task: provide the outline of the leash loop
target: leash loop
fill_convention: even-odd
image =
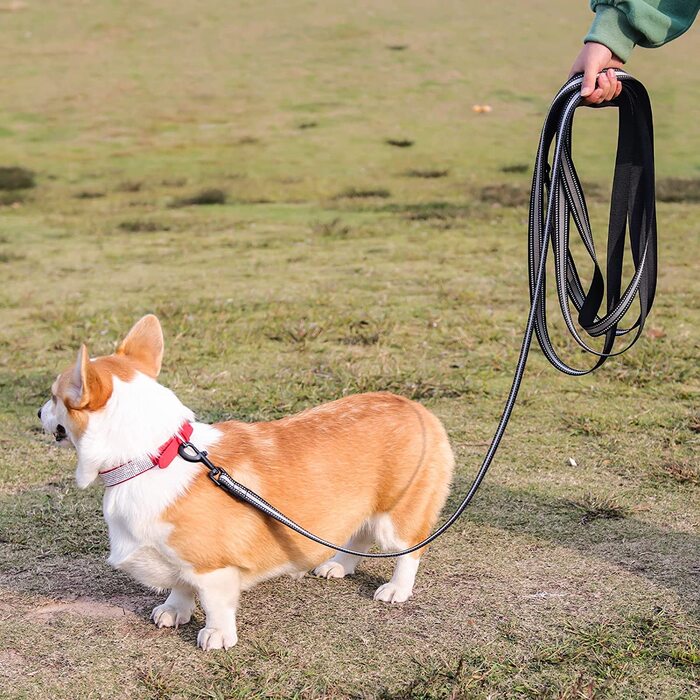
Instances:
[[[494,458],[507,426],[518,395],[534,333],[545,356],[556,369],[571,376],[586,375],[601,366],[607,359],[624,353],[638,340],[653,304],[656,286],[656,226],[652,113],[647,91],[641,83],[624,71],[615,69],[622,86],[621,94],[607,105],[619,108],[619,133],[608,230],[606,284],[597,258],[583,190],[574,166],[571,152],[573,115],[582,100],[580,92],[583,77],[580,73],[568,80],[555,96],[543,126],[533,172],[528,233],[528,256],[530,308],[511,387],[497,427],[482,463],[466,495],[451,516],[425,540],[398,552],[367,553],[352,550],[329,542],[304,529],[248,488],[237,482],[222,468],[212,464],[205,453],[188,442],[179,446],[180,457],[190,462],[201,462],[210,470],[209,477],[227,493],[244,501],[306,538],[336,551],[366,558],[391,558],[411,553],[428,545],[453,525],[474,497]],[[560,358],[552,343],[548,330],[546,305],[547,259],[550,243],[553,250],[557,296],[565,325],[578,345],[597,358],[591,368],[574,368]],[[594,266],[591,282],[585,291],[569,246],[571,219]],[[622,292],[622,274],[627,230],[635,274]],[[580,328],[592,338],[604,336],[603,349],[595,350],[583,340],[571,314],[570,303],[577,310]],[[618,326],[636,299],[639,303],[639,316],[627,329]],[[615,340],[636,330],[633,339],[620,350],[614,350]],[[550,166],[549,155],[554,144],[554,154]],[[606,311],[600,315],[604,297]]]

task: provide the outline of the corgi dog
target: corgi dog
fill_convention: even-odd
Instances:
[[[207,621],[198,634],[198,645],[205,650],[228,648],[237,643],[236,612],[240,592],[263,580],[286,573],[301,577],[308,571],[331,580],[353,573],[361,557],[339,553],[327,559],[330,550],[301,536],[247,504],[228,495],[210,481],[206,467],[179,458],[177,448],[186,441],[207,452],[211,461],[304,527],[323,538],[363,553],[375,544],[385,552],[416,545],[431,532],[447,497],[455,461],[442,423],[422,405],[390,393],[370,393],[348,396],[276,421],[252,423],[228,421],[211,425],[200,423],[172,391],[157,382],[164,350],[163,330],[155,315],[147,315],[135,324],[114,354],[90,359],[85,344],[80,349],[75,363],[59,375],[51,387],[51,397],[38,412],[44,429],[60,442],[73,445],[77,453],[76,483],[84,489],[100,477],[105,484],[103,510],[111,541],[108,563],[153,589],[171,591],[164,603],[154,608],[151,618],[159,628],[189,623],[198,596]],[[377,588],[375,600],[398,604],[411,597],[422,549],[397,558],[391,580]]]

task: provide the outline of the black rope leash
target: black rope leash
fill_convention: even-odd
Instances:
[[[400,552],[376,553],[359,552],[328,542],[295,523],[258,495],[233,479],[226,471],[209,460],[206,453],[188,442],[180,446],[179,453],[184,460],[205,464],[213,482],[229,494],[251,505],[303,536],[333,550],[367,558],[388,558],[409,554],[431,543],[452,526],[472,500],[492,463],[508,424],[521,384],[534,332],[545,356],[559,371],[572,376],[585,375],[600,367],[608,358],[622,354],[638,340],[654,299],[657,271],[657,254],[652,113],[648,93],[641,83],[623,71],[615,70],[623,88],[618,98],[602,106],[616,106],[619,111],[619,132],[609,220],[607,254],[607,290],[597,258],[584,194],[573,163],[571,149],[574,112],[582,101],[580,94],[582,75],[573,76],[560,90],[552,102],[541,134],[532,181],[528,237],[530,309],[511,388],[497,427],[481,466],[466,495],[452,515],[426,539]],[[578,344],[597,359],[592,367],[583,370],[570,366],[558,356],[548,333],[546,306],[546,264],[550,243],[554,254],[555,278],[560,307],[566,326]],[[569,245],[570,223],[572,218],[595,269],[588,291],[584,291]],[[627,231],[635,272],[626,288],[622,292],[622,271]],[[605,337],[601,352],[592,348],[581,338],[572,318],[569,302],[577,309],[579,326],[591,337]],[[639,303],[639,316],[627,329],[618,326],[636,298]],[[615,351],[616,338],[636,330],[632,340],[622,349]],[[599,313],[605,296],[606,303],[604,316]],[[554,150],[550,166],[549,157],[553,146]]]

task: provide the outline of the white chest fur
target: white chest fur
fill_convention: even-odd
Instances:
[[[159,589],[171,588],[189,571],[189,567],[167,544],[172,526],[162,520],[161,516],[170,505],[185,492],[202,467],[185,461],[178,457],[165,469],[154,468],[128,481],[106,489],[103,504],[103,513],[109,529],[110,551],[108,562],[111,566],[123,570],[145,585]],[[208,425],[195,423],[191,441],[200,449],[207,449],[220,438],[219,431]]]

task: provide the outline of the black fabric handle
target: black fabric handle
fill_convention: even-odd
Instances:
[[[190,444],[186,446],[198,453],[199,459],[188,456],[189,461],[202,461],[209,469],[212,480],[227,493],[244,501],[303,536],[333,550],[368,558],[391,558],[414,552],[431,543],[453,525],[474,497],[496,454],[517,398],[534,332],[547,359],[560,371],[573,376],[581,376],[593,371],[609,358],[623,353],[637,341],[653,304],[656,285],[657,259],[652,113],[648,94],[641,83],[623,71],[615,70],[623,87],[619,97],[607,105],[619,108],[619,134],[609,221],[606,270],[607,290],[597,258],[584,194],[573,163],[571,151],[573,117],[581,101],[582,74],[572,77],[558,92],[549,110],[541,135],[533,173],[528,234],[529,289],[531,305],[511,388],[496,430],[480,468],[466,495],[452,515],[426,539],[400,552],[368,553],[355,551],[326,541],[297,524],[259,496],[239,483]],[[579,345],[597,359],[590,368],[575,369],[560,358],[553,346],[548,332],[546,302],[546,265],[550,242],[554,253],[556,285],[561,312],[568,329]],[[585,292],[569,246],[570,222],[572,218],[593,265],[592,282]],[[623,292],[622,279],[625,242],[628,233],[635,273]],[[605,337],[601,351],[591,348],[583,340],[572,318],[570,303],[576,308],[581,329],[591,337]],[[621,328],[620,323],[636,298],[639,303],[639,316],[628,328]],[[616,338],[636,330],[633,340],[615,352]],[[599,315],[604,297],[606,301],[605,314]]]
[[[528,244],[530,299],[536,307],[535,334],[546,357],[558,370],[574,376],[586,374],[600,366],[610,357],[621,354],[638,340],[654,300],[657,270],[657,244],[652,113],[647,91],[641,83],[619,69],[616,73],[623,86],[620,96],[605,105],[619,108],[619,133],[609,219],[606,272],[607,290],[596,255],[584,194],[573,163],[571,151],[573,118],[581,99],[578,92],[582,77],[576,75],[559,92],[551,106],[541,136],[532,182]],[[540,264],[551,240],[555,261],[555,277],[560,308],[569,332],[584,350],[599,359],[588,369],[574,368],[562,360],[554,348],[548,332],[545,302],[547,283],[546,266]],[[592,282],[585,294],[569,246],[569,228],[571,218],[593,264]],[[622,279],[626,234],[628,233],[635,273],[623,292]],[[591,337],[606,336],[601,351],[591,348],[582,338],[573,321],[569,303],[577,309],[579,326]],[[618,325],[636,298],[639,303],[639,316],[627,329]],[[634,337],[623,349],[614,351],[616,338],[636,330]],[[599,316],[604,296],[606,300],[605,315]],[[551,179],[545,176],[550,170],[548,162],[552,149]]]

